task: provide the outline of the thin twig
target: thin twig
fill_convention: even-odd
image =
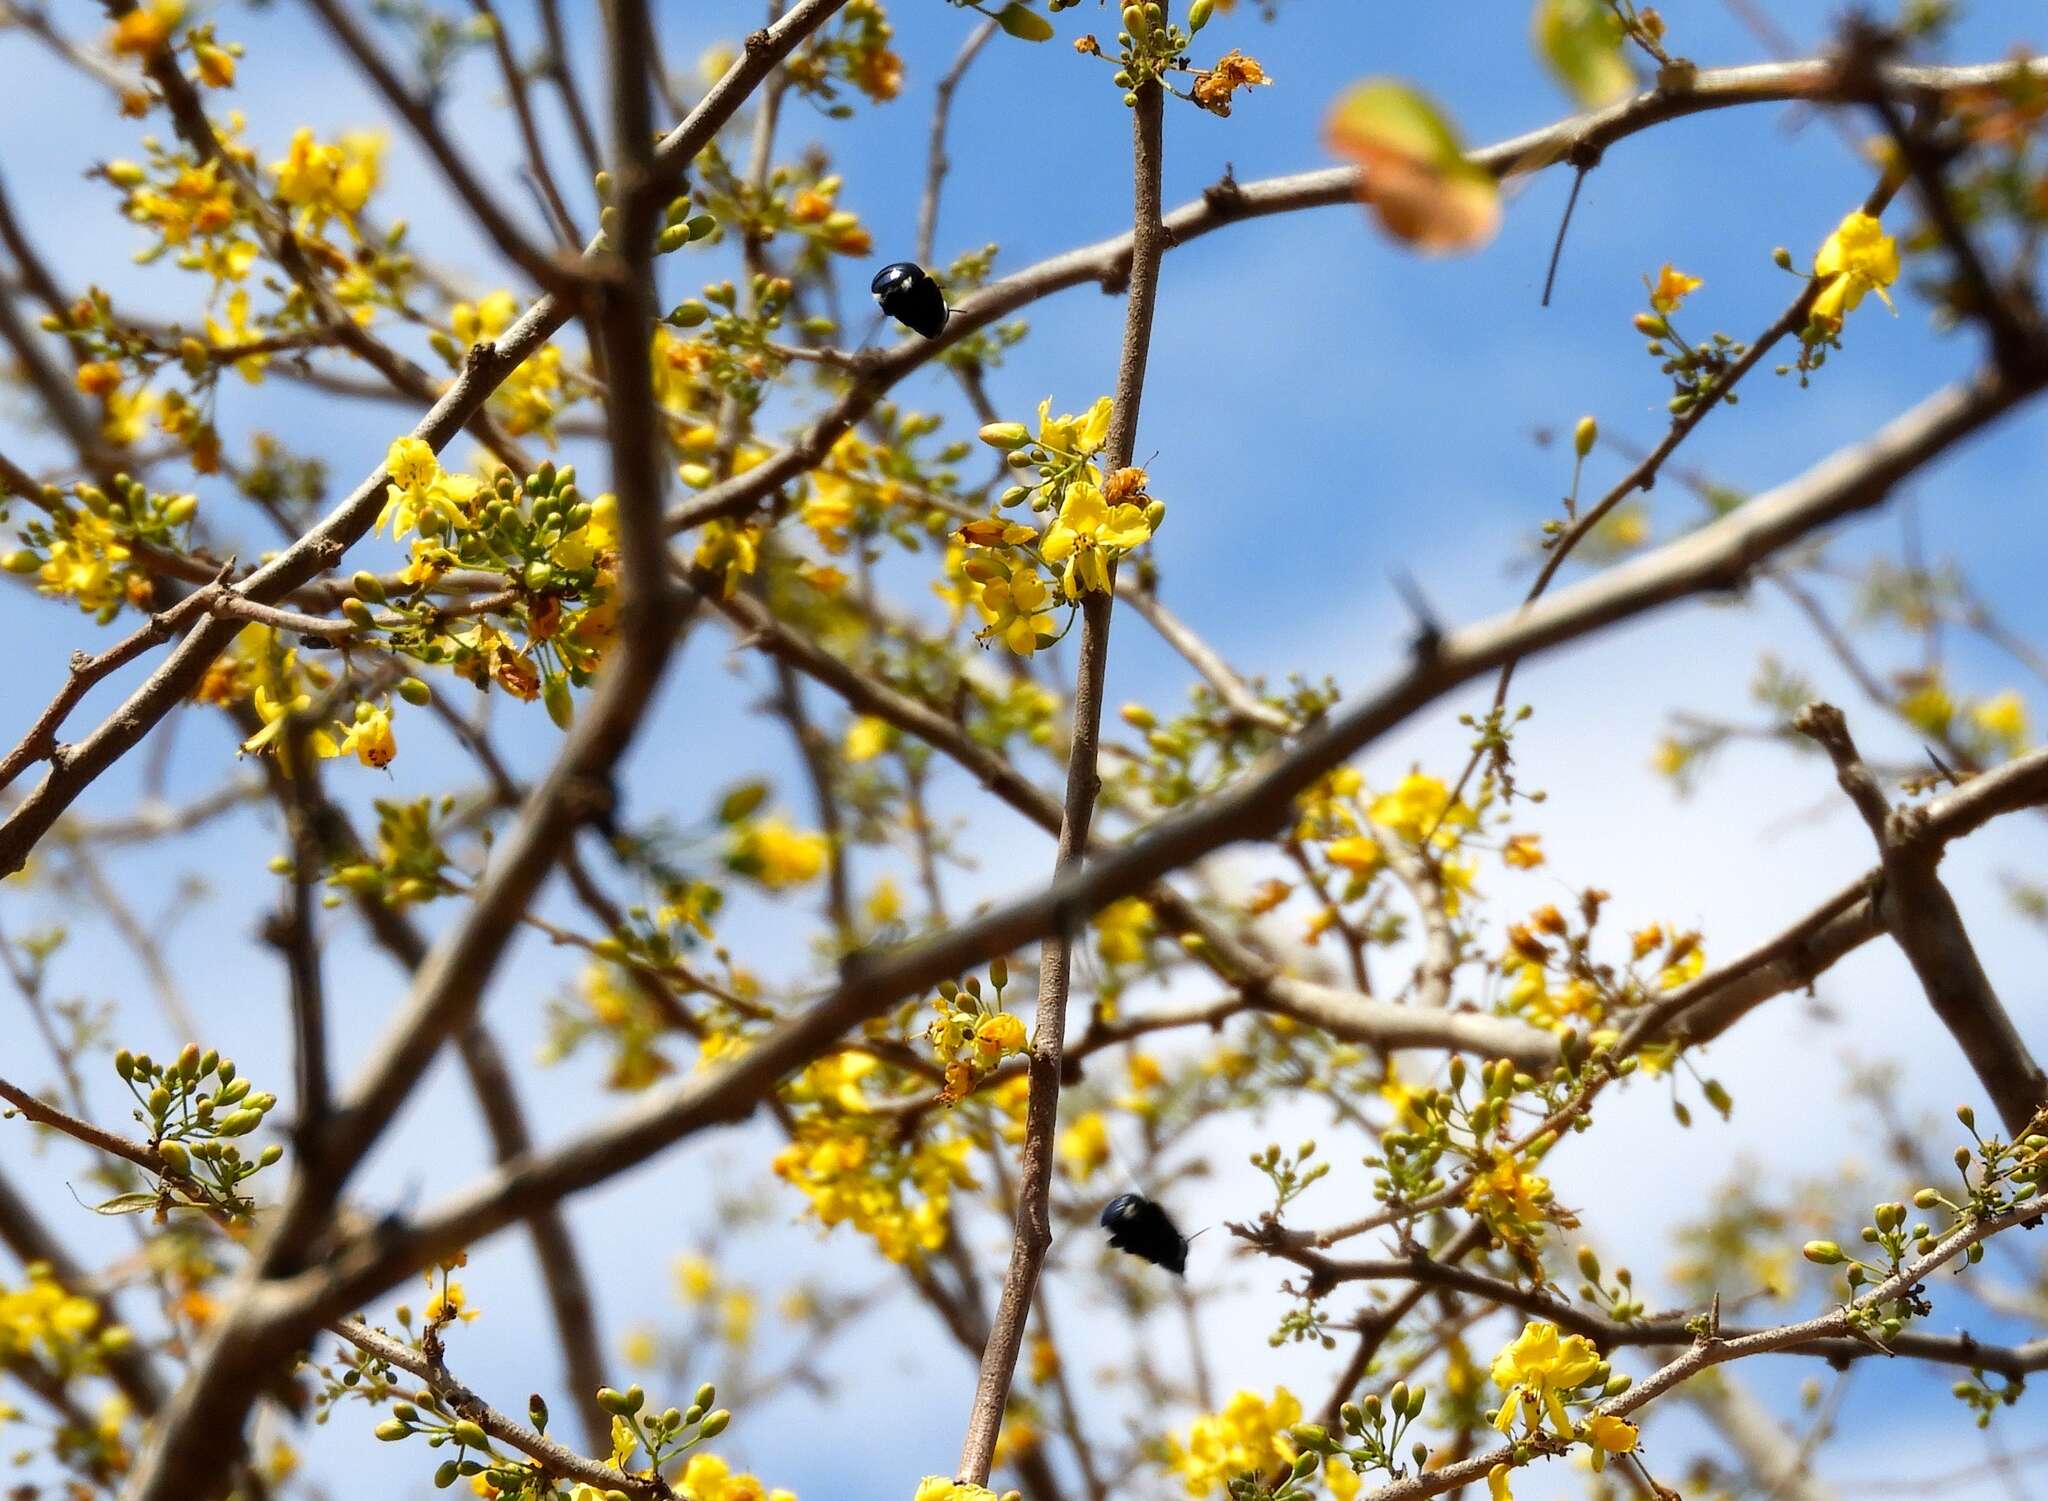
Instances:
[[[1029,1090],[1011,1259],[980,1371],[957,1472],[961,1484],[985,1485],[1040,1271],[1052,1237],[1049,1202],[1075,923],[1070,917],[1056,923],[1041,949],[1038,1003],[1029,1059]],[[1154,79],[1139,84],[1133,115],[1134,225],[1124,333],[1105,460],[1110,473],[1132,462],[1166,236],[1161,217],[1163,87]],[[1106,589],[1084,596],[1067,778],[1055,868],[1055,882],[1081,871],[1100,785],[1097,752],[1114,592]]]

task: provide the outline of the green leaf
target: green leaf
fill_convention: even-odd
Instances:
[[[158,1195],[153,1192],[131,1192],[118,1195],[92,1207],[95,1212],[104,1215],[118,1215],[138,1213],[154,1208],[158,1201]]]
[[[1538,53],[1562,85],[1583,108],[1596,108],[1613,102],[1634,90],[1636,80],[1625,53],[1625,34],[1618,15],[1601,0],[1538,0],[1532,23],[1533,43]]]
[[[737,786],[725,794],[717,813],[718,822],[729,825],[736,823],[756,810],[767,797],[769,788],[766,782],[750,781]]]
[[[1051,23],[1023,4],[1012,2],[995,15],[995,19],[1000,27],[1010,35],[1026,41],[1041,42],[1052,39],[1056,33]]]

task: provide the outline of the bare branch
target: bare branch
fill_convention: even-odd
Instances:
[[[993,18],[982,21],[969,35],[946,72],[939,78],[935,90],[927,156],[927,165],[915,242],[915,260],[922,266],[929,266],[934,252],[938,212],[943,182],[950,165],[945,144],[953,97],[971,64],[998,28]]]
[[[1894,811],[1859,755],[1840,711],[1829,704],[1809,702],[1794,719],[1794,727],[1819,743],[1836,766],[1838,780],[1869,826],[1879,849],[1883,879],[1877,901],[1881,921],[1910,961],[1932,1006],[1970,1062],[2009,1131],[2018,1136],[2048,1100],[2048,1078],[2032,1056],[1990,984],[1952,897],[1934,871],[1944,846],[1923,836],[1930,810],[1905,808]]]

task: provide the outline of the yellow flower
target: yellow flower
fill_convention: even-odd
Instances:
[[[947,1476],[926,1476],[920,1483],[912,1501],[998,1501],[996,1493],[982,1486],[957,1482]]]
[[[414,530],[423,514],[433,511],[456,530],[466,530],[472,522],[467,509],[483,488],[475,477],[445,474],[431,445],[413,436],[393,440],[384,465],[391,478],[375,528],[380,533],[389,522],[394,540]]]
[[[736,867],[773,891],[807,883],[816,878],[824,868],[830,846],[824,834],[797,830],[778,818],[768,818],[736,830],[727,858]]]
[[[1038,648],[1040,638],[1052,636],[1055,622],[1049,610],[1050,590],[1030,563],[1015,564],[1008,579],[998,578],[983,584],[975,603],[987,623],[981,637],[999,636],[1010,649],[1020,655],[1029,655]]]
[[[1502,856],[1505,863],[1514,868],[1527,869],[1540,865],[1544,860],[1539,834],[1516,834],[1510,836],[1503,847]]]
[[[992,1065],[1005,1057],[1024,1051],[1027,1045],[1026,1032],[1021,1020],[1006,1012],[997,1012],[984,1017],[975,1029],[975,1048],[985,1065]]]
[[[700,1452],[691,1456],[683,1472],[680,1489],[692,1501],[795,1501],[794,1495],[784,1490],[767,1493],[761,1481],[752,1474],[734,1473],[728,1463],[716,1455]]]
[[[425,1306],[424,1316],[428,1323],[439,1323],[458,1319],[464,1323],[474,1321],[481,1311],[468,1304],[463,1284],[450,1278],[441,1292],[436,1293]]]
[[[183,0],[148,0],[123,17],[114,27],[108,39],[109,48],[117,54],[147,58],[165,46],[184,12]]]
[[[846,530],[855,522],[857,512],[856,499],[851,486],[835,476],[821,473],[814,478],[814,493],[805,499],[800,508],[800,520],[813,531],[827,551],[837,555],[847,544]]]
[[[1419,842],[1434,828],[1469,827],[1472,821],[1471,811],[1461,802],[1447,808],[1449,793],[1444,782],[1418,771],[1407,775],[1395,790],[1375,798],[1367,811],[1371,821],[1399,835],[1410,842]]]
[[[510,291],[501,290],[488,295],[475,304],[460,301],[450,309],[450,325],[455,338],[466,347],[496,340],[516,319],[519,309],[518,301]]]
[[[675,1269],[680,1296],[687,1303],[701,1303],[709,1299],[717,1285],[716,1271],[711,1261],[701,1254],[689,1254],[678,1258]]]
[[[1662,267],[1657,281],[1650,294],[1650,305],[1660,314],[1667,315],[1676,311],[1688,294],[1702,285],[1701,280],[1678,271],[1668,261]]]
[[[345,135],[338,144],[321,145],[309,127],[296,130],[286,158],[272,164],[279,198],[301,210],[298,222],[302,231],[317,234],[331,218],[340,217],[353,232],[355,215],[362,209],[376,186],[382,149],[381,138],[366,134]]]
[[[695,568],[722,575],[722,595],[729,600],[736,591],[741,578],[754,572],[758,564],[761,529],[756,525],[743,526],[728,520],[716,520],[705,525],[691,562]]]
[[[658,1353],[658,1346],[655,1334],[648,1328],[640,1327],[628,1331],[621,1340],[621,1353],[628,1363],[634,1366],[643,1368],[653,1365]]]
[[[353,723],[339,726],[344,732],[336,753],[341,755],[354,754],[365,767],[378,768],[386,767],[395,756],[395,742],[388,708],[359,703]]]
[[[1097,400],[1086,414],[1079,416],[1064,414],[1055,419],[1050,412],[1050,397],[1042,401],[1039,410],[1039,429],[1036,440],[1039,445],[1060,456],[1085,457],[1098,451],[1107,440],[1112,410],[1111,398],[1105,396]]]
[[[97,1306],[89,1298],[66,1291],[47,1263],[35,1262],[26,1265],[27,1282],[17,1289],[0,1288],[0,1363],[25,1358],[49,1358],[66,1367],[85,1351],[99,1316]]]
[[[1509,1483],[1510,1466],[1504,1462],[1491,1467],[1487,1476],[1489,1501],[1514,1501]]]
[[[1561,1397],[1592,1379],[1601,1364],[1597,1349],[1581,1335],[1561,1336],[1556,1325],[1543,1321],[1529,1321],[1521,1335],[1497,1355],[1490,1370],[1494,1381],[1506,1394],[1493,1425],[1503,1433],[1512,1433],[1516,1415],[1526,1405],[1535,1424],[1534,1408],[1543,1408],[1559,1437],[1570,1441],[1575,1433]]]
[[[132,551],[109,518],[89,509],[66,510],[48,546],[46,558],[37,571],[38,589],[45,594],[73,599],[81,609],[110,619],[130,597],[131,581],[137,578],[132,565]]]
[[[1592,1464],[1595,1471],[1603,1470],[1607,1455],[1633,1452],[1637,1444],[1638,1432],[1635,1426],[1619,1417],[1607,1414],[1599,1414],[1590,1419],[1582,1431],[1582,1436],[1593,1449]]]
[[[2028,724],[2025,704],[2017,692],[2009,690],[1975,706],[1971,711],[1972,722],[1983,732],[1996,741],[2010,754],[2022,749],[2028,740]]]
[[[1059,515],[1044,537],[1041,553],[1050,564],[1067,563],[1062,575],[1063,588],[1068,600],[1078,600],[1084,592],[1109,590],[1108,564],[1147,541],[1152,533],[1144,511],[1130,502],[1109,507],[1099,486],[1082,480],[1067,486]]]
[[[1384,857],[1377,842],[1368,836],[1353,835],[1331,841],[1325,848],[1324,854],[1332,863],[1358,874],[1368,874],[1377,869]]]
[[[1526,1172],[1518,1158],[1504,1155],[1474,1181],[1467,1195],[1467,1207],[1476,1213],[1480,1213],[1497,1226],[1525,1224],[1538,1220],[1550,1198],[1550,1187],[1546,1178]]]
[[[78,366],[74,376],[74,382],[78,390],[86,395],[101,396],[109,394],[120,386],[123,376],[123,370],[120,364],[114,361],[95,361]]]
[[[842,753],[846,761],[853,763],[869,761],[881,755],[889,746],[893,738],[893,728],[885,721],[873,716],[859,716],[852,721],[845,734]]]
[[[1824,243],[1814,262],[1814,274],[1824,282],[1813,306],[1813,320],[1838,330],[1844,314],[1858,305],[1866,293],[1874,290],[1889,307],[1892,302],[1885,290],[1899,275],[1899,258],[1895,240],[1883,232],[1878,219],[1859,210],[1848,214]]]
[[[1937,737],[1947,733],[1955,713],[1954,701],[1937,675],[1932,676],[1899,701],[1898,710],[1913,728],[1926,736]]]
[[[254,754],[279,741],[292,715],[312,707],[312,698],[309,692],[281,693],[266,683],[259,683],[254,689],[251,701],[263,723],[262,728],[240,744],[240,754]],[[341,754],[339,744],[323,730],[313,730],[305,737],[309,746],[319,758],[326,759]],[[279,676],[281,682],[289,680],[292,653],[288,655]]]
[[[1269,1401],[1242,1389],[1232,1397],[1221,1412],[1196,1418],[1185,1437],[1167,1437],[1167,1466],[1182,1477],[1187,1495],[1198,1498],[1225,1491],[1233,1477],[1262,1473],[1277,1466],[1291,1464],[1298,1454],[1288,1431],[1303,1417],[1300,1403],[1285,1387],[1277,1388]]]
[[[754,1294],[744,1289],[731,1289],[721,1300],[719,1310],[719,1334],[724,1342],[733,1346],[744,1346],[750,1342],[754,1327],[757,1306]]]
[[[1058,1138],[1057,1149],[1070,1175],[1078,1182],[1086,1183],[1109,1158],[1109,1140],[1105,1121],[1099,1112],[1089,1111],[1077,1118]]]
[[[1106,963],[1139,963],[1144,957],[1146,939],[1154,925],[1154,915],[1150,905],[1138,897],[1123,898],[1103,909],[1095,918],[1098,951]]]

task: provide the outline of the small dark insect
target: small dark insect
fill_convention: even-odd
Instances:
[[[1160,1266],[1177,1275],[1184,1276],[1189,1239],[1180,1234],[1160,1205],[1134,1192],[1115,1197],[1102,1211],[1099,1222],[1109,1233],[1110,1245]]]
[[[875,300],[884,313],[929,339],[938,337],[946,325],[949,312],[943,293],[931,276],[914,262],[898,262],[886,266],[872,279],[871,288]]]

